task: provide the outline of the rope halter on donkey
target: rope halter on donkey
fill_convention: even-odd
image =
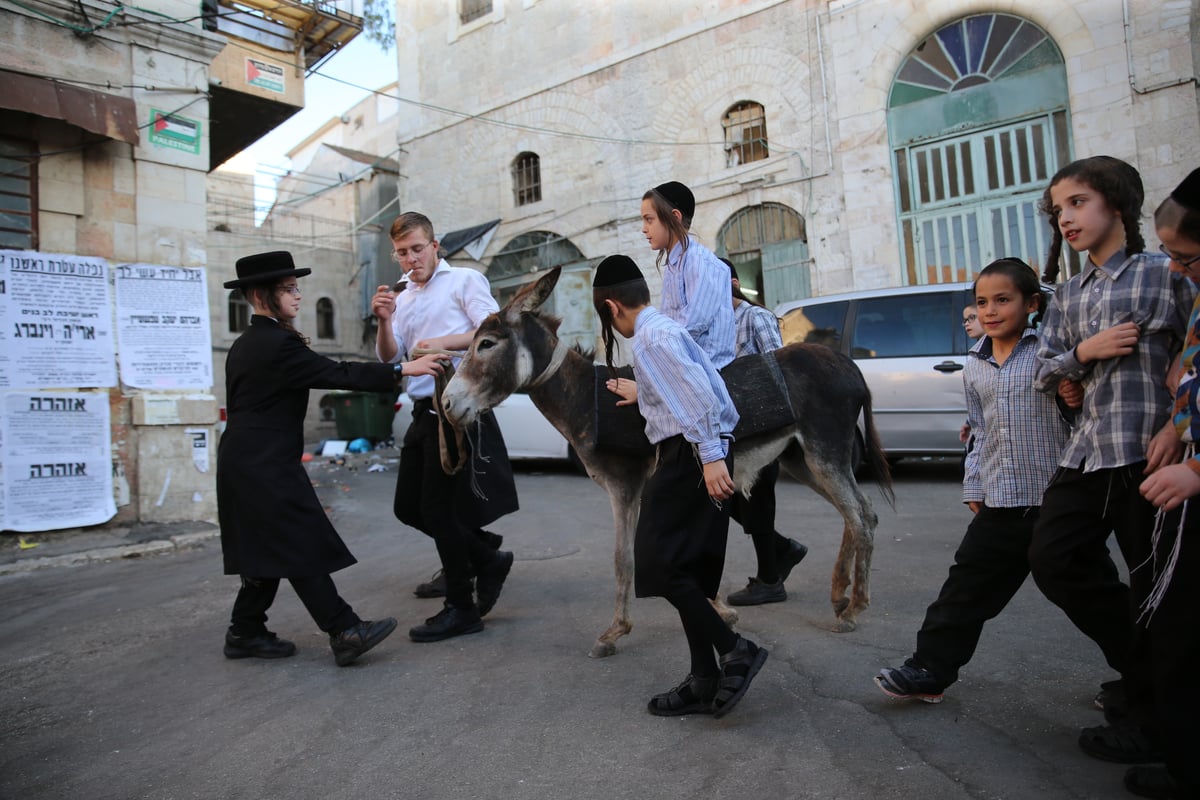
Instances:
[[[468,457],[464,430],[452,424],[445,413],[442,396],[447,385],[456,372],[452,360],[463,358],[467,353],[437,348],[416,348],[410,354],[415,358],[431,354],[445,357],[443,372],[435,377],[434,407],[438,418],[438,432],[440,459],[443,470],[448,475],[456,474],[466,464]],[[526,385],[533,389],[545,382],[559,369],[567,355],[569,348],[559,339],[546,367]],[[472,474],[472,488],[476,495],[486,500]],[[453,429],[453,447],[449,446],[447,429]],[[479,457],[486,462],[487,457],[480,453]],[[477,441],[476,451],[480,450]]]

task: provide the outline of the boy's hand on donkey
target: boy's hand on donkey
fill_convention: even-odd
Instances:
[[[1090,337],[1079,343],[1076,348],[1076,357],[1082,363],[1124,356],[1132,353],[1140,337],[1140,329],[1135,322],[1130,321],[1121,323]]]
[[[618,406],[634,405],[637,401],[637,383],[631,379],[618,378],[606,380],[606,388],[611,392],[623,398],[615,403]]]
[[[703,464],[703,472],[706,488],[710,497],[715,500],[722,501],[732,497],[735,486],[723,459]]]

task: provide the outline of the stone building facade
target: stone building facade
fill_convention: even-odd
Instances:
[[[766,304],[841,291],[965,279],[996,256],[1017,255],[1040,267],[1050,230],[1035,204],[1055,169],[1078,157],[1105,153],[1128,160],[1142,171],[1148,210],[1200,161],[1200,114],[1197,103],[1198,19],[1194,3],[1154,0],[746,0],[716,3],[553,0],[444,1],[398,4],[399,96],[409,101],[398,118],[399,205],[427,213],[441,232],[501,218],[487,251],[476,261],[502,297],[533,273],[560,263],[574,279],[555,298],[584,341],[589,332],[588,270],[599,258],[619,251],[635,258],[656,284],[655,259],[640,232],[639,205],[644,191],[666,180],[681,180],[694,190],[698,202],[692,231],[707,245],[733,259]]]

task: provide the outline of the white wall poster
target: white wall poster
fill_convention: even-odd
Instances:
[[[109,268],[105,259],[30,251],[0,250],[0,388],[95,387],[114,387],[117,381],[109,285]]]
[[[3,499],[0,509],[0,528],[22,532],[50,530],[99,524],[110,520],[116,513],[113,492],[109,397],[106,393],[8,392],[3,394],[3,416],[0,420],[0,457]]]
[[[114,282],[117,307],[117,325],[121,381],[124,385],[137,388],[172,389],[209,389],[212,385],[212,352],[207,287],[204,269],[141,264],[122,264],[114,267]]]

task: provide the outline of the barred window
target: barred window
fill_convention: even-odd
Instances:
[[[0,248],[37,250],[38,246],[36,194],[37,181],[36,160],[33,156],[34,145],[30,142],[16,140],[0,139]]]
[[[460,24],[466,24],[489,14],[493,12],[493,4],[492,0],[459,0],[459,14]]]
[[[248,329],[252,310],[251,306],[240,289],[234,289],[229,293],[228,303],[229,333],[240,333]]]
[[[530,152],[523,152],[516,157],[512,163],[512,172],[514,201],[515,205],[520,206],[538,202],[542,199],[540,175],[540,160],[537,154]]]
[[[722,121],[725,135],[725,143],[727,166],[731,166],[764,159],[769,156],[764,107],[752,101],[743,101],[734,105],[726,112]]]
[[[328,298],[323,297],[318,300],[316,304],[316,335],[318,339],[335,339],[334,313],[334,307],[332,301]]]

